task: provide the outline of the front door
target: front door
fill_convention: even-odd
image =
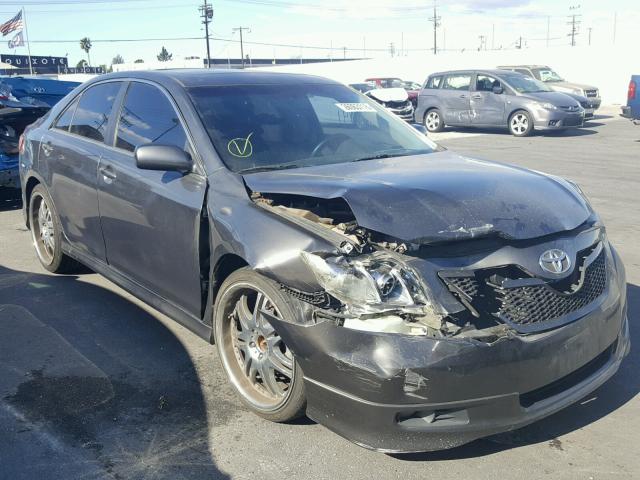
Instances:
[[[172,145],[193,152],[179,115],[168,95],[156,85],[139,82],[131,82],[124,98],[115,132],[114,146],[101,158],[99,171],[99,207],[108,263],[117,271],[193,315],[199,316],[201,311],[201,293],[200,260],[198,248],[200,223],[206,188],[206,177],[196,172],[185,174],[177,172],[144,170],[137,168],[133,151],[137,146],[147,144]]]
[[[440,92],[437,94],[442,98],[443,110],[443,114],[445,119],[445,123],[453,125],[468,125],[471,123],[470,116],[470,94],[471,74],[467,73],[448,74],[444,79]]]
[[[498,126],[502,126],[506,124],[505,115],[505,92],[501,93],[494,93],[494,87],[504,88],[500,81],[494,77],[478,74],[475,83],[475,87],[471,93],[471,115],[472,123],[477,125]]]

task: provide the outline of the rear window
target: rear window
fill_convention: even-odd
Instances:
[[[70,127],[70,132],[93,140],[103,142],[104,140],[114,102],[121,86],[121,82],[109,82],[90,87],[82,94]]]
[[[468,91],[470,86],[471,80],[471,75],[467,74],[460,75],[448,75],[444,80],[442,88],[446,89],[457,90],[461,90]]]

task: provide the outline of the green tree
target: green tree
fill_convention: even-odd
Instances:
[[[164,46],[163,46],[159,54],[157,55],[157,59],[162,62],[164,62],[172,60],[172,54],[169,53]]]
[[[91,40],[87,37],[85,37],[80,40],[80,48],[84,51],[85,51],[87,55],[88,65],[90,66],[91,62],[90,61],[90,50],[92,47]]]
[[[142,59],[137,59],[133,62],[137,64],[140,63],[144,63],[144,60]]]
[[[77,63],[76,68],[81,69],[86,68],[84,67],[88,66],[87,61],[84,59],[82,59]]]
[[[119,54],[117,54],[112,60],[112,65],[118,64],[122,64],[125,62],[123,57]]]

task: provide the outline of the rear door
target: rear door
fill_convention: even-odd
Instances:
[[[500,126],[505,125],[505,94],[503,84],[495,77],[483,74],[477,74],[475,78],[473,91],[471,93],[471,115],[472,123],[477,125]],[[493,87],[503,87],[503,93],[497,94],[493,92]]]
[[[100,260],[105,260],[105,251],[100,226],[97,193],[97,172],[100,158],[105,149],[104,142],[109,130],[113,107],[123,83],[118,81],[100,83],[89,87],[62,112],[40,142],[39,167],[45,176],[62,225],[63,231],[70,244],[82,252]]]
[[[441,99],[443,107],[443,115],[447,124],[464,125],[471,125],[470,106],[470,90],[472,73],[453,73],[445,76],[438,94]]]
[[[155,84],[133,81],[128,86],[117,120],[112,148],[101,158],[98,177],[100,213],[108,263],[117,271],[190,313],[199,316],[201,307],[201,286],[199,254],[198,247],[201,217],[206,189],[206,180],[200,167],[186,175],[176,172],[143,170],[137,168],[133,152],[138,145],[152,144],[177,146],[194,156],[194,152],[181,116],[169,94]]]

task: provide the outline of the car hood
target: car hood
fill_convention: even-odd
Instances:
[[[542,102],[547,102],[551,103],[556,106],[575,106],[579,104],[574,98],[567,94],[558,92],[536,92],[538,93],[533,93],[521,94],[525,97],[532,100]]]
[[[342,198],[347,202],[360,226],[412,243],[430,243],[494,235],[512,239],[528,239],[573,229],[584,223],[591,215],[591,208],[567,181],[514,166],[460,156],[450,152],[437,152],[432,154],[256,173],[243,175],[247,185],[253,192],[289,194],[326,199]]]
[[[546,85],[554,89],[559,88],[570,90],[580,89],[583,90],[597,90],[597,87],[589,85],[576,83],[565,81],[560,81],[558,82],[546,82]]]
[[[407,91],[402,88],[388,88],[384,89],[376,89],[366,92],[367,95],[372,97],[377,100],[383,102],[400,102],[405,101],[409,98]]]

